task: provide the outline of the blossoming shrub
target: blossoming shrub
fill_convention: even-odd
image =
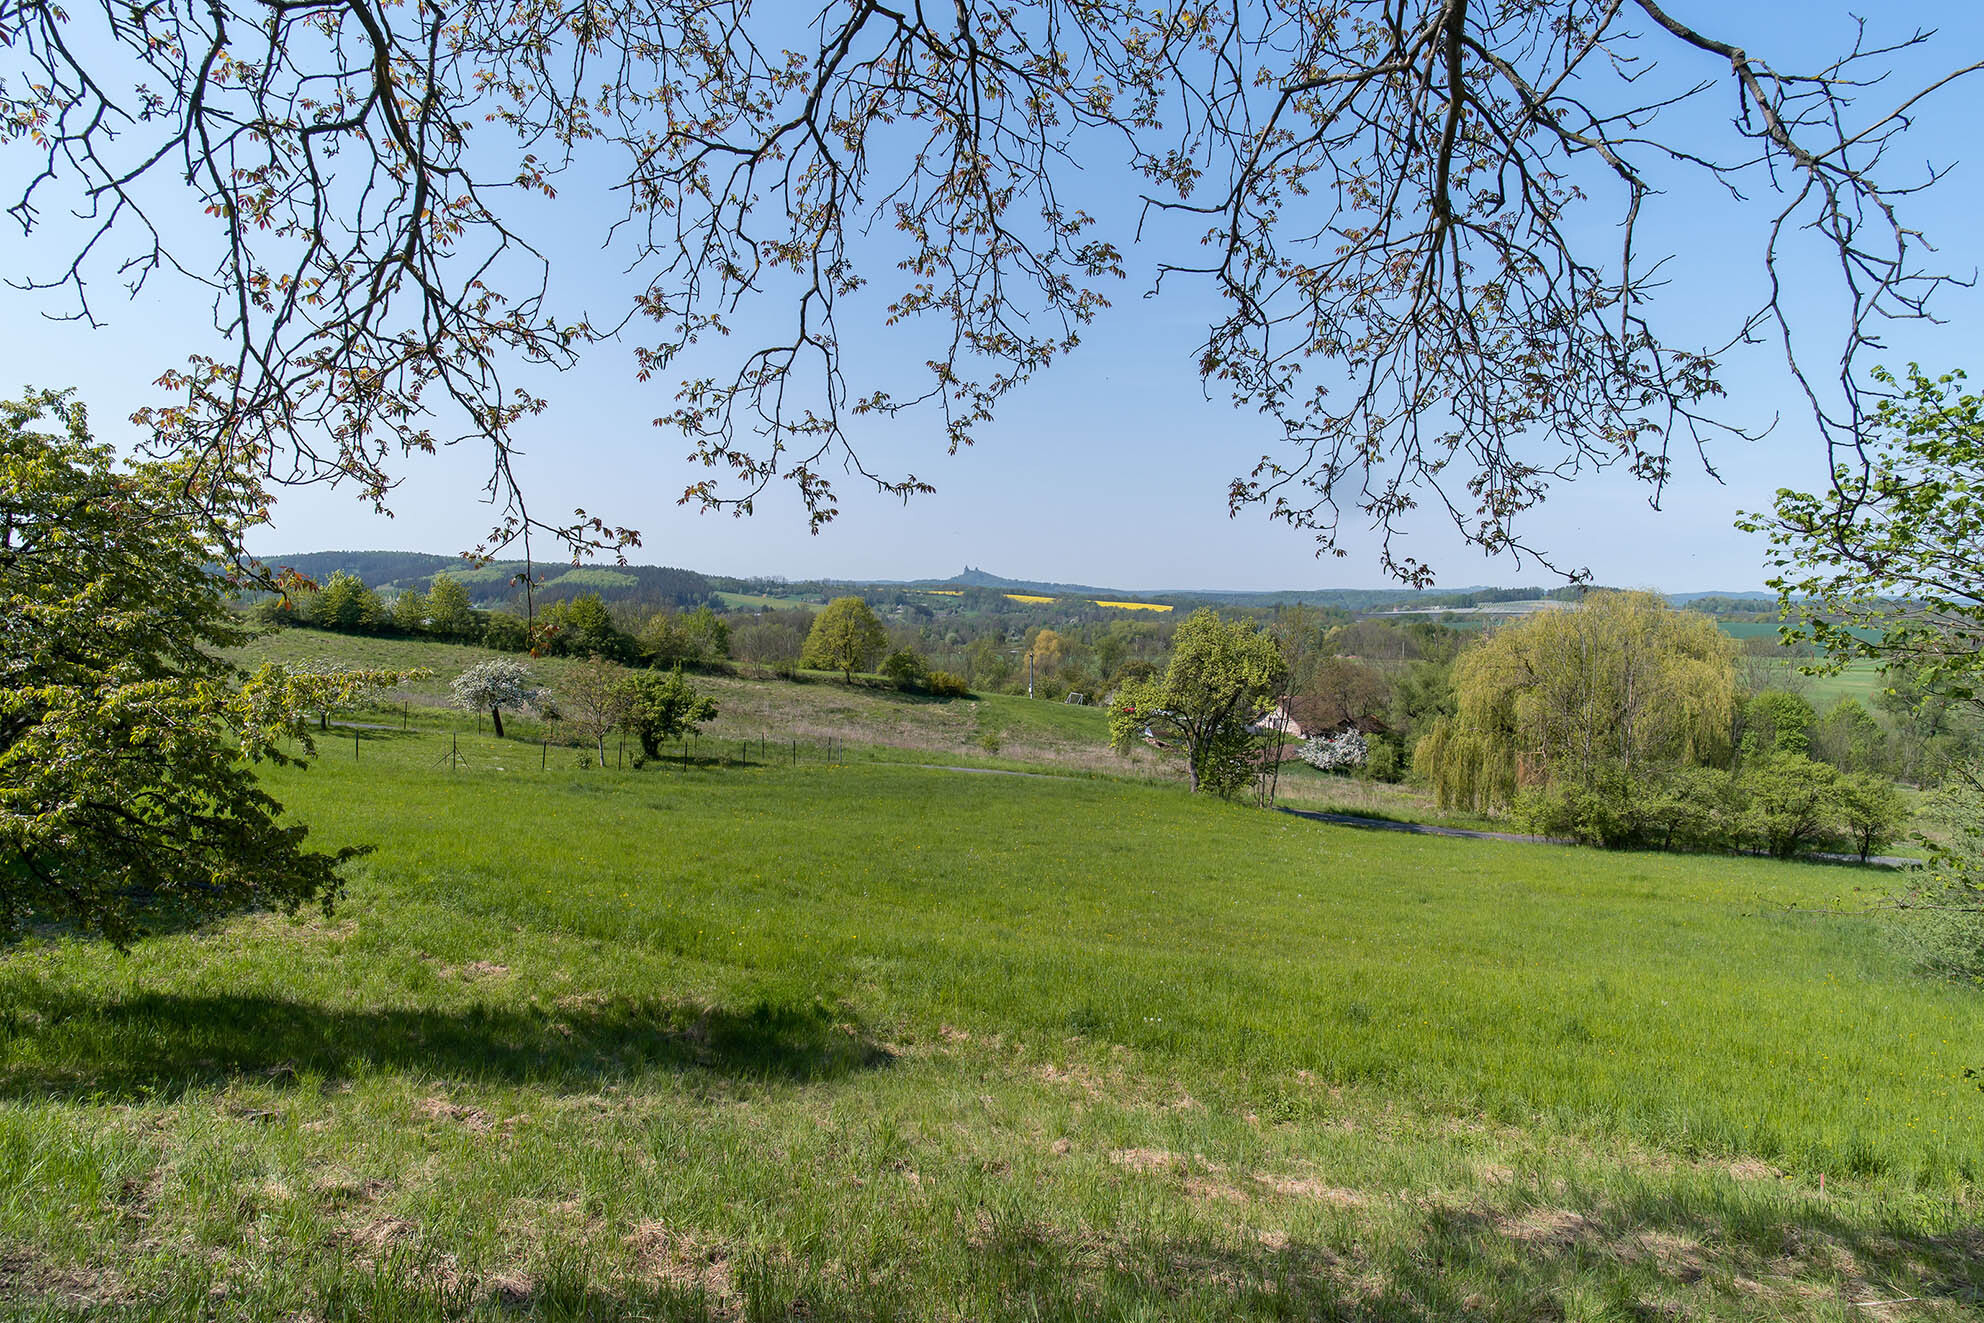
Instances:
[[[1329,736],[1314,737],[1304,742],[1298,750],[1298,756],[1305,762],[1321,771],[1332,772],[1348,772],[1365,765],[1370,758],[1370,748],[1365,736],[1359,731],[1352,729]]]

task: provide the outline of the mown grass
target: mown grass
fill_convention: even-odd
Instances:
[[[152,940],[127,959],[83,943],[33,942],[0,962],[0,1310],[15,1316],[289,1318],[1721,1318],[1969,1316],[1984,1299],[1977,1187],[1980,1096],[1960,1075],[1984,1028],[1977,994],[1914,978],[1864,918],[1810,913],[1851,881],[1838,870],[1740,860],[1660,858],[1361,833],[1189,799],[1168,786],[937,772],[897,766],[538,772],[536,748],[467,735],[468,769],[447,771],[432,731],[361,733],[362,757],[271,776],[272,787],[327,841],[378,841],[335,919],[255,917]]]

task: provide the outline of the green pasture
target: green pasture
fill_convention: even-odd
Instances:
[[[1641,856],[1355,831],[1189,798],[1172,786],[863,763],[540,770],[539,746],[432,728],[358,733],[358,754],[268,775],[270,787],[325,843],[374,842],[334,916],[253,916],[156,938],[125,957],[89,944],[36,940],[0,958],[0,1317],[258,1319],[1717,1319],[1973,1317],[1984,1298],[1977,1187],[1984,1098],[1961,1071],[1984,1054],[1984,999],[1912,975],[1864,910],[1861,871],[1745,860]]]
[[[793,596],[789,597],[719,591],[715,595],[725,607],[732,610],[747,609],[787,609],[800,606],[815,607],[822,605],[818,597]]]

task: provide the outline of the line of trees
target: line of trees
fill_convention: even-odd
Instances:
[[[1748,849],[1786,858],[1813,849],[1846,850],[1864,857],[1894,841],[1907,822],[1906,804],[1881,762],[1881,729],[1862,705],[1844,701],[1821,718],[1802,697],[1779,690],[1747,695],[1737,688],[1734,645],[1705,615],[1673,609],[1652,593],[1594,593],[1574,608],[1543,613],[1497,631],[1460,657],[1454,668],[1455,713],[1435,724],[1418,745],[1415,761],[1443,807],[1485,812],[1509,811],[1531,831],[1609,847]]]

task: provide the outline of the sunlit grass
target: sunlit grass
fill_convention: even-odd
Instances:
[[[1858,876],[1818,867],[1373,835],[1189,799],[1170,786],[957,774],[884,764],[539,770],[539,746],[433,730],[360,733],[358,754],[270,780],[325,842],[377,841],[334,920],[257,917],[152,941],[127,959],[87,945],[35,943],[0,962],[0,1306],[128,1317],[1067,1318],[1118,1317],[1860,1317],[1862,1299],[1936,1295],[1960,1313],[1978,1302],[1978,1092],[1959,1074],[1978,1054],[1984,1002],[1909,974],[1867,918],[1810,913]]]

